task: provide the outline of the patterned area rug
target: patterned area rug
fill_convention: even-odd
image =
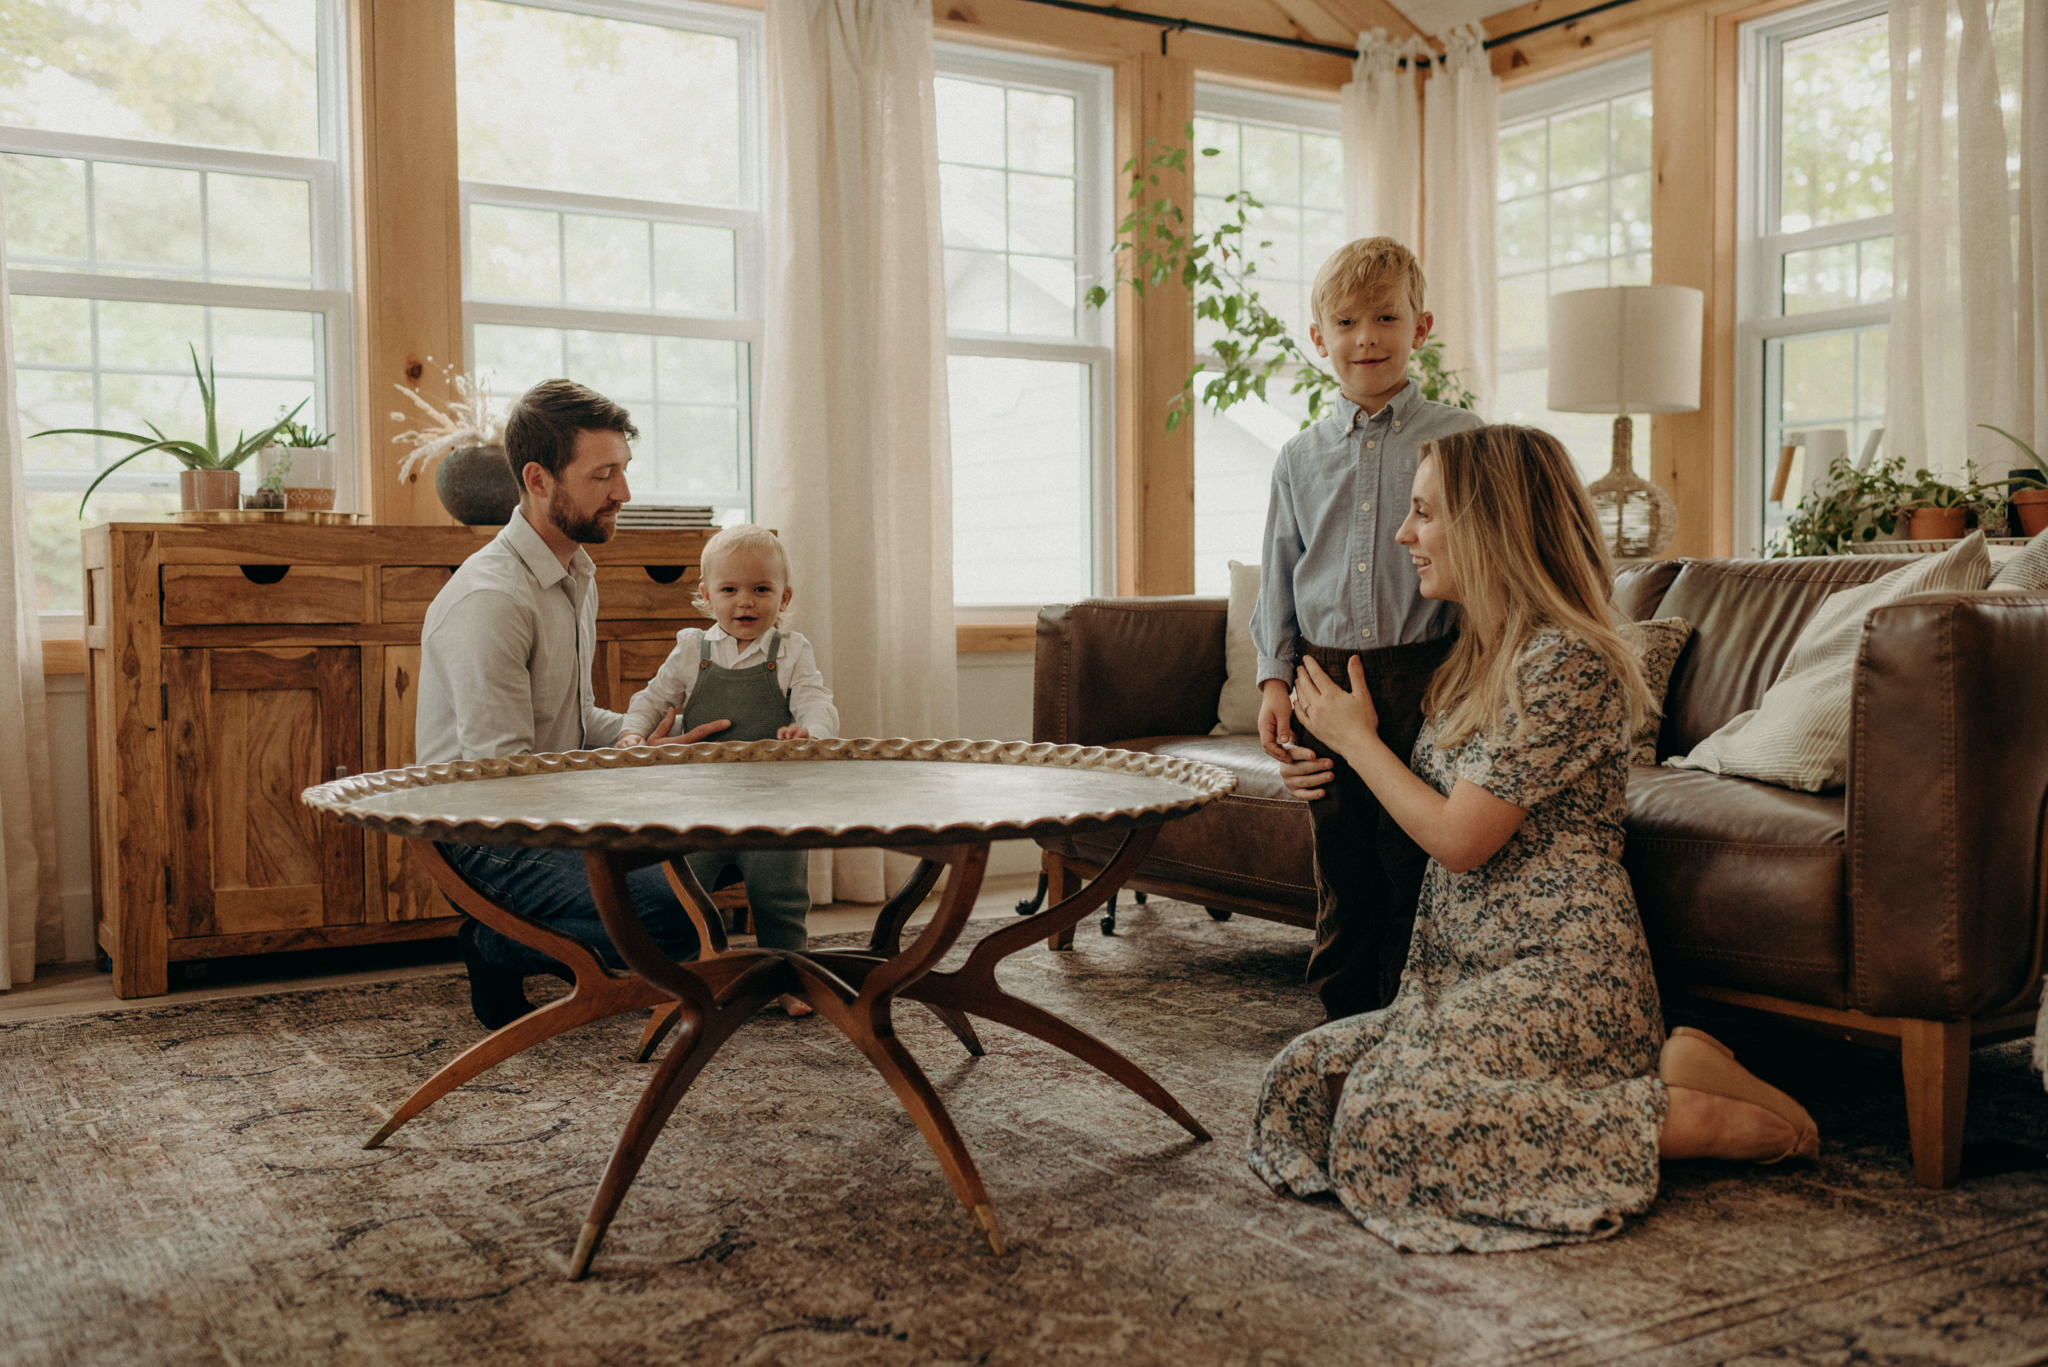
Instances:
[[[826,1024],[765,1016],[740,1033],[689,1094],[624,1204],[587,1281],[563,1277],[578,1225],[646,1069],[625,1060],[640,1022],[619,1017],[538,1048],[439,1103],[378,1152],[359,1148],[389,1107],[474,1036],[460,975],[17,1024],[0,1031],[0,1362],[41,1363],[1513,1363],[1700,1362],[2011,1363],[2039,1361],[2048,1333],[2048,1105],[2020,1044],[1976,1055],[1971,1085],[1972,1178],[1950,1193],[1911,1184],[1895,1057],[1793,1036],[1727,1026],[1730,1042],[1812,1106],[1825,1140],[1821,1162],[1778,1171],[1699,1164],[1674,1167],[1650,1216],[1598,1244],[1488,1257],[1400,1255],[1366,1234],[1333,1205],[1275,1198],[1243,1166],[1244,1135],[1262,1063],[1315,1014],[1299,983],[1307,946],[1300,932],[1155,900],[1068,955],[1029,949],[1004,969],[1008,984],[1101,1035],[1155,1073],[1219,1138],[1196,1145],[1161,1115],[1066,1055],[995,1026],[978,1061],[918,1007],[902,1011],[902,1028],[977,1156],[1010,1249],[992,1256],[886,1087]]]

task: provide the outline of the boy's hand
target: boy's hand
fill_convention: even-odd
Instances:
[[[1287,749],[1295,742],[1292,727],[1293,710],[1286,681],[1279,679],[1269,679],[1260,684],[1261,700],[1258,721],[1259,734],[1264,752],[1284,763],[1290,759]]]
[[[679,736],[669,735],[677,719],[677,710],[671,706],[666,711],[661,722],[645,739],[647,743],[685,744],[696,743],[730,727],[730,719],[722,719],[702,724]]]
[[[614,743],[614,748],[631,748],[646,745],[646,739],[642,734],[627,732],[620,735]]]
[[[811,737],[807,727],[797,724],[792,724],[778,728],[776,738],[782,740],[805,739]]]

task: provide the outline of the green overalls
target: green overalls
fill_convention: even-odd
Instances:
[[[773,630],[767,642],[767,662],[746,668],[726,668],[712,664],[710,636],[702,637],[698,676],[690,690],[675,729],[680,733],[713,720],[730,720],[731,727],[712,738],[720,742],[774,739],[779,728],[794,723],[787,695],[775,677],[784,634]],[[809,852],[801,850],[710,851],[688,855],[688,865],[704,887],[711,888],[725,868],[736,867],[744,881],[758,944],[767,948],[802,950],[807,944],[806,918],[810,905],[808,876]]]

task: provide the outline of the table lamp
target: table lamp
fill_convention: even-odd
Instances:
[[[1611,470],[1588,487],[1611,553],[1620,560],[1659,555],[1671,542],[1677,527],[1676,505],[1668,493],[1632,470],[1632,415],[1694,411],[1699,405],[1703,310],[1702,292],[1684,285],[1607,286],[1559,293],[1550,302],[1548,405],[1552,411],[1615,413]]]

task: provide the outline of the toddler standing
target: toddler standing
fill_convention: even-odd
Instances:
[[[671,708],[679,712],[678,734],[704,722],[726,720],[732,724],[717,740],[833,738],[840,719],[809,642],[800,634],[782,630],[778,623],[793,598],[788,559],[779,539],[766,528],[745,524],[721,530],[705,547],[696,605],[713,619],[713,627],[678,631],[676,646],[651,681],[630,700],[618,746],[640,745]],[[810,906],[807,850],[710,851],[687,856],[692,873],[709,889],[728,867],[736,867],[745,883],[758,945],[799,951],[807,945],[805,921]],[[810,1006],[787,994],[781,1002],[788,1015],[810,1015]]]

